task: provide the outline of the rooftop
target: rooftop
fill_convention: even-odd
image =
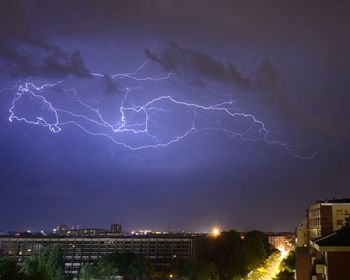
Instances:
[[[347,225],[343,227],[343,228],[339,230],[322,237],[319,238],[313,241],[311,241],[311,245],[320,251],[349,251],[350,253],[350,222],[347,222]]]
[[[316,203],[350,203],[350,198],[337,198],[339,199],[334,198],[333,199],[317,200]]]

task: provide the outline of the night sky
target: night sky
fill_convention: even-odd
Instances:
[[[108,227],[113,223],[121,223],[126,230],[145,228],[157,230],[207,230],[213,225],[240,230],[258,229],[272,231],[293,230],[304,217],[306,208],[316,200],[350,196],[350,147],[350,68],[350,5],[348,1],[159,1],[5,1],[0,6],[0,230],[50,229],[59,224],[86,227]]]

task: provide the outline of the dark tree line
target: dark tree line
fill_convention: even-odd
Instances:
[[[23,265],[19,267],[14,258],[6,257],[0,259],[0,280],[64,280],[64,263],[61,248],[57,246],[50,251],[44,251],[40,254],[34,255],[27,259]]]
[[[78,277],[79,280],[95,280],[99,279],[103,280],[114,279],[115,276],[119,275],[124,277],[124,279],[146,279],[152,276],[152,267],[147,259],[140,255],[136,255],[132,253],[127,253],[119,254],[115,253],[113,254],[109,254],[101,258],[97,263],[92,265],[88,264],[82,267]]]
[[[222,232],[218,237],[203,237],[195,240],[194,243],[196,254],[191,262],[182,262],[175,258],[173,260],[169,266],[155,269],[146,258],[140,255],[136,255],[132,253],[115,254],[110,254],[103,257],[96,263],[83,266],[77,276],[78,280],[106,280],[113,279],[118,275],[130,280],[153,279],[162,279],[170,277],[184,277],[190,280],[230,280],[243,277],[250,271],[263,263],[268,256],[273,252],[273,248],[268,242],[267,238],[262,232],[256,231],[248,232],[242,239],[240,233],[233,231]],[[15,260],[11,258],[4,258],[0,259],[0,280],[64,280],[64,263],[61,250],[58,246],[49,251],[44,251],[40,254],[31,256],[20,268],[17,264]],[[290,274],[292,270],[291,265],[292,261],[287,258],[284,262],[284,270]],[[286,279],[282,274],[280,279]]]
[[[273,253],[274,249],[268,242],[267,236],[263,233],[259,231],[250,231],[242,238],[240,233],[232,230],[231,231],[223,232],[216,238],[204,238],[198,241],[196,245],[198,253],[192,265],[196,268],[198,262],[205,266],[212,267],[211,271],[216,271],[216,275],[205,279],[221,279],[223,280],[243,277],[250,271],[264,262],[267,257]],[[195,274],[187,275],[190,280],[198,280],[203,278],[194,276]]]

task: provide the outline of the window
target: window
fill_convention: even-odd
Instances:
[[[343,215],[343,209],[337,209],[336,211],[336,215]]]

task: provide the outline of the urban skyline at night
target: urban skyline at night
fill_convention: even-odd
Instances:
[[[312,267],[310,260],[314,257],[324,260],[336,252],[326,252],[319,238],[323,237],[330,244],[335,241],[327,236],[335,231],[340,240],[347,232],[349,215],[350,181],[350,94],[349,66],[350,32],[349,3],[345,1],[268,1],[191,0],[182,2],[170,0],[141,1],[81,0],[74,1],[6,0],[0,3],[0,231],[4,236],[0,244],[0,256],[15,256],[18,266],[24,265],[22,255],[38,249],[37,253],[60,255],[69,265],[57,268],[60,275],[84,273],[84,264],[98,265],[90,257],[100,260],[105,255],[91,254],[74,269],[71,259],[70,235],[51,233],[54,228],[65,225],[80,238],[82,229],[100,232],[101,250],[109,254],[109,234],[115,250],[124,255],[133,239],[131,232],[142,230],[164,233],[208,233],[196,249],[197,238],[185,236],[187,249],[184,260],[190,262],[197,257],[216,272],[209,278],[252,277],[261,265],[273,267],[271,275],[278,275],[279,264],[294,258],[309,265],[304,274],[309,276],[314,269],[325,275],[326,267]],[[287,250],[274,251],[275,243],[267,242],[269,233],[290,233],[300,241]],[[231,248],[232,258],[242,261],[232,273],[225,269],[231,265],[220,263],[222,252],[221,241]],[[164,243],[181,247],[181,237],[162,236]],[[109,233],[110,224],[121,225],[125,237]],[[251,245],[258,240],[261,255],[255,259],[250,255]],[[33,247],[13,247],[20,235],[26,245],[27,240]],[[156,250],[164,250],[145,237],[144,241]],[[284,263],[286,274],[294,274],[296,269]],[[66,240],[62,252],[50,250]],[[171,251],[167,253],[167,264],[171,263]],[[178,270],[184,275],[184,267],[178,266]],[[146,261],[135,258],[130,263]],[[54,275],[48,265],[47,274]],[[47,234],[41,242],[36,239]],[[152,252],[143,255],[149,259]],[[48,246],[50,253],[42,251]]]

